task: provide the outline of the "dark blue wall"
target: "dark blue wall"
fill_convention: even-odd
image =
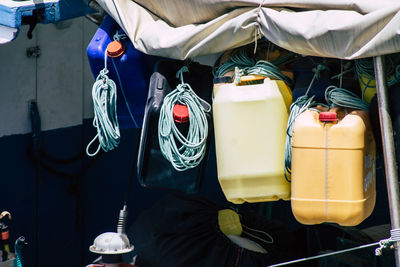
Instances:
[[[136,162],[137,151],[140,129],[126,129],[121,131],[121,142],[118,148],[110,152],[104,153],[95,159],[85,156],[71,163],[66,164],[56,163],[42,155],[41,160],[48,166],[39,166],[39,254],[40,266],[45,267],[62,266],[82,266],[89,263],[96,258],[95,254],[90,253],[88,249],[97,235],[107,231],[115,231],[119,212],[123,205],[130,177],[132,164]],[[0,210],[9,210],[13,216],[10,226],[11,230],[11,239],[15,240],[19,235],[24,235],[29,243],[24,251],[26,266],[34,266],[36,249],[35,243],[36,179],[36,166],[27,153],[32,142],[32,134],[7,136],[0,138],[1,185],[0,204]],[[86,145],[95,134],[91,120],[79,126],[42,132],[41,139],[41,147],[47,154],[59,159],[68,159],[84,151]],[[134,176],[129,208],[129,222],[133,221],[140,211],[151,206],[162,196],[164,192],[141,187]],[[210,167],[207,172],[207,177],[204,182],[202,193],[215,201],[225,201],[216,178],[215,153],[211,151],[210,160]]]
[[[140,129],[127,129],[122,131],[121,143],[118,149],[103,154],[95,160],[86,156],[70,164],[57,164],[51,161],[47,164],[55,170],[51,171],[41,166],[39,170],[39,251],[40,267],[64,266],[85,266],[97,257],[87,250],[97,235],[107,231],[116,231],[116,225],[119,212],[123,205],[132,165],[136,161],[137,145]],[[29,243],[24,252],[27,266],[35,266],[35,218],[36,166],[29,157],[27,152],[31,142],[31,134],[9,136],[0,138],[1,193],[0,198],[0,210],[9,210],[13,216],[11,224],[11,239],[15,240],[19,235],[24,235]],[[43,132],[41,138],[43,150],[57,158],[69,158],[83,151],[95,132],[90,121],[85,121],[83,125],[79,126]],[[129,222],[133,221],[140,211],[149,207],[162,196],[164,192],[142,188],[138,183],[135,175],[133,183],[129,209]],[[359,226],[361,228],[390,222],[383,169],[377,169],[377,203],[373,214]],[[217,178],[214,143],[210,152],[206,181],[205,179],[201,194],[217,202],[226,202],[218,183]],[[266,205],[270,207],[270,216],[283,222],[295,229],[301,226],[294,219],[290,209],[290,202],[279,201]],[[259,204],[244,204],[244,208],[259,209]]]

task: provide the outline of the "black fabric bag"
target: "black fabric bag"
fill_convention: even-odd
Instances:
[[[199,191],[204,177],[208,158],[208,153],[213,132],[212,116],[211,112],[206,112],[208,124],[208,137],[206,143],[206,150],[205,155],[202,161],[197,167],[184,171],[176,171],[168,160],[162,155],[159,144],[158,135],[158,126],[160,111],[164,97],[174,89],[181,82],[176,77],[176,73],[185,65],[183,61],[169,60],[161,60],[156,64],[155,71],[151,77],[140,144],[137,165],[137,176],[140,183],[144,187],[168,189],[179,190],[188,193],[194,193]],[[183,74],[185,83],[188,83],[196,94],[211,105],[212,83],[212,76],[211,67],[205,66],[193,62],[187,65],[189,71]]]
[[[141,267],[170,267],[231,266],[263,266],[284,261],[298,257],[297,252],[300,250],[296,246],[291,232],[281,224],[252,213],[239,213],[242,225],[266,232],[272,236],[275,241],[271,244],[266,244],[256,239],[252,239],[267,250],[266,254],[254,252],[240,247],[232,242],[218,228],[218,211],[227,207],[213,203],[202,197],[194,195],[190,196],[176,193],[168,195],[152,208],[142,213],[136,220],[128,232],[129,238],[134,245],[137,256],[136,264]]]

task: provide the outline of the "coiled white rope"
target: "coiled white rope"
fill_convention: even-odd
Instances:
[[[184,82],[183,77],[183,73],[188,71],[187,67],[184,67],[178,71],[177,76],[181,78],[181,83],[170,93],[165,97],[161,108],[158,127],[158,133],[160,148],[163,155],[172,165],[176,171],[184,171],[199,165],[205,155],[206,149],[206,142],[208,135],[208,122],[205,112],[211,112],[211,106],[205,101],[195,94],[190,85]],[[189,128],[187,136],[184,136],[179,130],[175,124],[173,116],[173,107],[178,103],[187,106],[189,113]],[[180,143],[178,145],[175,139]]]
[[[88,143],[86,150],[86,154],[89,156],[94,156],[99,152],[101,147],[106,152],[113,149],[119,145],[120,137],[120,132],[117,117],[116,105],[117,97],[116,86],[113,80],[112,80],[107,76],[108,72],[107,65],[107,52],[105,52],[104,60],[105,64],[104,68],[97,77],[92,89],[92,96],[94,108],[94,114],[93,125],[97,130],[97,135]],[[99,144],[95,152],[91,153],[90,151],[90,147],[94,142],[98,138]]]

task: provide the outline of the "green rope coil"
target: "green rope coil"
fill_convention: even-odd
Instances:
[[[116,105],[117,98],[116,85],[113,80],[108,77],[107,60],[107,53],[105,53],[105,66],[98,76],[92,88],[92,96],[94,108],[94,114],[93,125],[97,130],[97,134],[89,143],[86,149],[87,156],[94,156],[99,152],[101,147],[106,152],[113,149],[119,145],[120,137],[119,125],[118,125]],[[94,143],[97,138],[99,142],[98,147],[94,153],[90,153],[90,146]]]
[[[254,58],[251,58],[247,56],[247,52],[245,48],[240,49],[236,50],[235,51],[231,56],[225,63],[218,67],[214,66],[213,71],[214,77],[219,77],[223,76],[227,73],[234,70],[236,66],[240,69],[245,69],[245,68],[253,66],[256,62]]]
[[[292,80],[281,72],[277,66],[270,62],[263,60],[259,60],[255,65],[247,68],[245,70],[246,75],[259,75],[275,79],[284,81],[287,85],[292,86]]]
[[[206,150],[206,141],[208,137],[208,122],[205,112],[211,112],[211,106],[205,101],[198,97],[192,89],[189,84],[185,83],[183,79],[183,72],[188,71],[187,67],[183,67],[177,74],[181,79],[181,83],[170,93],[165,97],[161,107],[158,128],[158,135],[160,148],[163,155],[172,165],[176,171],[184,171],[198,166],[204,157]],[[176,126],[173,117],[173,107],[178,103],[188,106],[189,116],[189,128],[187,136],[183,135]],[[179,145],[175,140],[179,141]]]
[[[375,74],[374,67],[373,58],[364,58],[355,60],[354,69],[357,76],[362,86],[361,90],[362,92],[362,99],[364,99],[365,92],[369,88],[375,88],[375,85],[370,85],[373,80],[375,80]],[[399,61],[399,55],[395,55],[394,57],[385,57],[388,59],[385,64],[388,81],[388,86],[392,86],[400,81],[400,65],[395,63]]]
[[[285,145],[284,158],[284,172],[285,178],[289,183],[290,181],[287,174],[291,174],[291,149],[293,126],[295,121],[298,116],[305,111],[310,107],[315,105],[314,96],[308,98],[308,94],[312,87],[316,79],[319,79],[321,71],[325,70],[328,68],[324,65],[319,64],[316,68],[313,69],[314,74],[312,79],[304,95],[298,98],[291,104],[290,108],[290,112],[287,124]]]
[[[271,62],[265,60],[261,60],[257,61],[254,57],[249,57],[248,52],[244,46],[243,48],[236,50],[227,61],[218,67],[214,66],[213,73],[215,77],[225,76],[225,74],[238,68],[239,72],[235,71],[234,74],[237,80],[240,76],[249,75],[258,75],[272,78],[274,79],[283,80],[287,85],[292,86],[292,82],[290,78],[283,74],[281,72],[277,66],[283,65],[292,62],[296,57],[294,53],[290,53],[275,60]]]
[[[354,93],[345,89],[336,87],[337,86],[330,86],[326,89],[325,94],[325,98],[329,106],[338,107],[349,108],[363,110],[368,111],[369,109],[369,104],[364,101],[358,96]]]
[[[286,134],[285,148],[284,155],[284,172],[285,178],[289,183],[290,181],[287,174],[291,174],[291,148],[293,128],[294,123],[297,117],[305,111],[310,107],[315,105],[314,96],[309,98],[305,95],[300,97],[296,101],[291,104],[290,108],[290,112],[287,125]]]

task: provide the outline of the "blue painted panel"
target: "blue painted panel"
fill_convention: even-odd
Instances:
[[[57,17],[57,21],[69,19],[86,15],[86,14],[93,13],[94,11],[86,5],[84,0],[60,0],[59,3],[57,11],[58,12]]]
[[[24,1],[2,0],[0,4],[0,24],[8,27],[19,28],[22,24],[22,18],[33,15],[35,11],[39,12],[41,17],[41,23],[54,23],[59,21],[81,16],[93,12],[84,2],[83,0],[46,0],[41,3],[36,3],[32,0],[28,1]]]

